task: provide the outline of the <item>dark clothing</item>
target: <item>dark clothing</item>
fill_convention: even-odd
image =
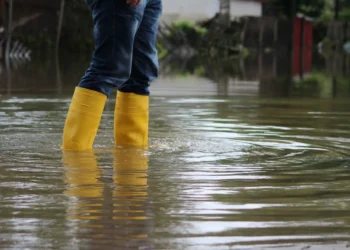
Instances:
[[[135,7],[128,5],[125,0],[85,0],[92,12],[94,24],[94,29],[95,49],[90,67],[86,72],[78,86],[81,87],[101,92],[109,96],[115,87],[122,92],[129,92],[141,95],[150,95],[149,88],[151,81],[157,77],[159,68],[158,63],[158,57],[156,47],[156,39],[160,17],[162,10],[162,5],[161,0],[142,0],[140,4]]]

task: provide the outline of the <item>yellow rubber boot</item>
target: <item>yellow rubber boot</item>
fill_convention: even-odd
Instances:
[[[91,149],[98,130],[104,108],[107,98],[107,96],[99,92],[83,88],[76,87],[72,100],[68,113],[63,134],[63,142],[62,149],[67,150],[84,150]]]
[[[133,93],[128,93],[118,92],[115,110],[114,121],[114,134],[115,144],[121,146],[139,146],[143,147],[148,145],[148,134],[149,112],[149,97],[147,96],[138,95]]]

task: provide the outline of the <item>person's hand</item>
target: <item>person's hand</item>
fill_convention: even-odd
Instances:
[[[127,0],[127,4],[128,4],[132,7],[134,7],[138,5],[141,1],[142,0]]]

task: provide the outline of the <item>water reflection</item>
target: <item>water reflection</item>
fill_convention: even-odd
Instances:
[[[303,64],[295,64],[288,51],[252,51],[248,57],[218,58],[205,58],[197,53],[188,58],[169,57],[161,61],[161,75],[154,83],[152,89],[154,95],[208,95],[223,96],[242,95],[269,97],[305,97],[342,98],[350,96],[350,79],[349,75],[350,55],[338,52],[334,52],[327,57],[313,51],[313,65],[308,65],[302,68]],[[75,86],[79,81],[89,64],[90,56],[80,57],[67,56],[63,55],[52,59],[38,60],[15,68],[2,66],[4,70],[0,71],[3,76],[0,80],[0,93],[4,95],[31,93],[41,94],[70,95]],[[181,91],[184,85],[191,86],[191,90]]]
[[[186,249],[301,249],[309,246],[316,249],[345,249],[349,238],[350,218],[349,214],[350,188],[349,180],[350,118],[350,100],[316,99],[281,99],[183,96],[169,97],[151,97],[150,147],[146,152],[138,149],[114,149],[112,136],[113,126],[113,102],[109,102],[97,136],[95,151],[82,153],[64,152],[63,160],[60,145],[63,125],[70,98],[37,98],[33,96],[13,97],[0,102],[0,184],[2,198],[0,202],[0,246],[6,249]]]
[[[99,213],[101,210],[100,206],[103,198],[103,184],[100,180],[102,173],[99,167],[95,153],[93,151],[89,152],[64,152],[63,162],[66,172],[66,182],[68,185],[68,189],[64,193],[72,197],[70,207],[67,211],[68,219],[75,220],[96,220],[101,219],[101,214]]]
[[[348,102],[303,100],[295,101],[282,100],[278,101],[249,99],[241,100],[225,98],[178,98],[166,99],[161,105],[171,114],[166,118],[182,130],[175,133],[182,136],[182,143],[189,147],[181,152],[176,150],[179,155],[173,166],[178,172],[171,175],[173,183],[178,183],[176,201],[169,215],[173,218],[171,226],[171,234],[175,238],[160,240],[165,244],[170,241],[180,249],[282,249],[289,246],[291,250],[309,248],[322,249],[318,244],[334,242],[345,242],[349,237],[347,216],[349,191],[348,177],[349,151],[349,127],[346,121],[350,116]],[[333,249],[345,249],[346,243],[339,244]],[[323,249],[332,249],[330,245]],[[162,233],[159,238],[168,234]]]
[[[70,198],[69,204],[66,211],[70,232],[77,238],[82,239],[77,243],[80,247],[89,246],[90,248],[108,246],[113,246],[117,249],[152,249],[152,243],[148,238],[150,230],[152,229],[148,197],[147,173],[148,169],[148,158],[147,154],[144,150],[136,149],[117,149],[112,152],[114,159],[112,181],[108,173],[111,169],[98,163],[98,153],[93,151],[83,152],[64,152],[63,162],[66,175],[67,190],[65,192]]]

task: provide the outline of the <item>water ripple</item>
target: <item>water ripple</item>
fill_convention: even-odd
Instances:
[[[350,229],[350,186],[349,182],[350,148],[349,103],[331,101],[318,106],[317,101],[270,100],[219,98],[153,98],[151,102],[150,145],[148,150],[113,148],[113,101],[108,101],[96,141],[96,149],[90,152],[77,153],[61,152],[60,148],[63,123],[70,99],[22,98],[18,97],[4,100],[0,104],[0,187],[1,191],[0,212],[0,246],[6,249],[282,249],[347,249]]]

